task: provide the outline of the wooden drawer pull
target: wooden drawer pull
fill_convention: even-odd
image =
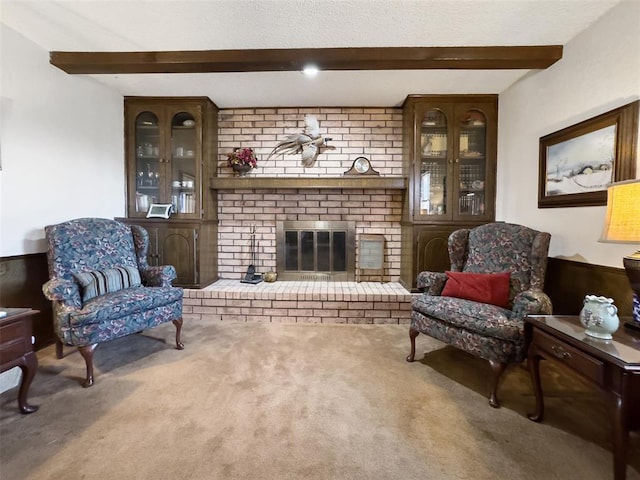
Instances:
[[[555,356],[560,359],[568,359],[572,358],[571,354],[562,348],[555,345],[554,344],[551,348],[552,351]]]

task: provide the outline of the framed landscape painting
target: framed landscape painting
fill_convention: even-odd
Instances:
[[[638,128],[638,109],[640,101],[636,101],[590,119],[540,138],[538,208],[606,205],[606,191],[608,183],[635,178]]]

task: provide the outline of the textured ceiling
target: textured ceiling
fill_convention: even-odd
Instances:
[[[106,1],[1,0],[1,21],[48,51],[132,51],[352,47],[563,45],[615,5],[619,0],[313,0]],[[92,75],[94,79],[107,85],[124,95],[207,95],[221,108],[252,106],[398,106],[408,94],[500,93],[526,74],[528,70],[473,71],[455,70],[429,70],[425,71],[357,71],[323,72],[311,80],[298,72]]]

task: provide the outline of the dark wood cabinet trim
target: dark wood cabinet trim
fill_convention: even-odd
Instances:
[[[447,238],[450,233],[460,228],[470,228],[495,220],[495,179],[496,173],[498,96],[490,94],[452,95],[437,95],[419,94],[407,96],[403,105],[403,139],[404,171],[410,177],[405,194],[402,219],[400,281],[405,287],[411,289],[415,288],[416,274],[423,270],[438,271],[448,264]],[[456,199],[460,198],[458,188],[460,171],[457,164],[461,126],[454,122],[460,114],[470,110],[478,110],[486,117],[485,174],[485,212],[481,215],[458,214]],[[431,109],[435,109],[444,113],[449,120],[446,125],[447,135],[450,139],[447,143],[447,190],[449,194],[446,205],[447,214],[442,215],[421,215],[418,208],[420,192],[420,170],[422,159],[420,141],[422,133],[421,124],[424,114]]]
[[[273,49],[184,51],[108,52],[76,52],[50,51],[50,63],[70,74],[194,73],[221,72],[289,71],[301,71],[306,64],[313,63],[323,70],[464,69],[545,69],[562,58],[563,47],[559,45],[544,45],[540,46],[463,46],[441,47],[388,47]]]
[[[127,189],[127,218],[117,218],[124,223],[142,225],[150,233],[149,264],[173,264],[178,275],[173,285],[191,288],[201,288],[217,280],[217,194],[205,185],[207,179],[217,174],[218,107],[207,97],[135,97],[127,96],[124,100]],[[170,219],[147,219],[145,211],[136,212],[136,179],[138,158],[136,154],[136,116],[143,111],[153,112],[158,117],[159,149],[159,170],[161,177],[159,201],[170,202],[173,166],[172,119],[177,113],[184,112],[191,114],[195,121],[194,155],[188,159],[194,162],[194,189],[195,207],[192,213],[174,213]],[[168,239],[180,242],[179,249],[167,245]]]

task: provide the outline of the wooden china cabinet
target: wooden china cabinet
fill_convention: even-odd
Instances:
[[[415,277],[421,271],[445,271],[450,266],[446,242],[451,232],[460,228],[469,228],[495,220],[495,200],[497,137],[497,95],[409,95],[403,106],[403,123],[404,167],[409,177],[409,185],[406,194],[402,226],[401,282],[407,289],[415,288]]]
[[[174,265],[178,276],[173,285],[196,288],[204,287],[217,279],[217,198],[208,187],[209,178],[216,175],[217,163],[217,108],[207,97],[125,97],[124,103],[127,207],[127,218],[118,219],[126,223],[141,225],[150,233],[150,244],[148,259],[150,265]],[[146,218],[151,204],[171,205],[169,218]]]

